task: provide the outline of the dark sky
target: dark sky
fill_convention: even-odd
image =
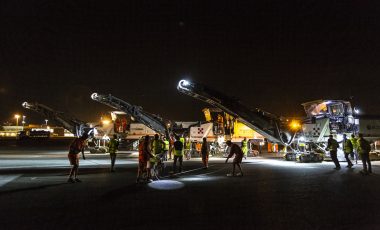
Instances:
[[[278,115],[304,115],[300,103],[317,99],[347,99],[354,95],[354,103],[368,113],[380,113],[380,41],[380,2],[363,0],[347,1],[322,0],[274,1],[267,0],[257,1],[187,1],[183,0],[129,1],[68,0],[64,1],[38,0],[1,0],[0,8],[0,121],[12,120],[14,112],[24,113],[36,122],[43,122],[43,118],[20,107],[23,101],[40,102],[84,120],[95,120],[111,109],[89,99],[92,92],[110,93],[129,102],[143,106],[145,110],[176,120],[195,120],[204,119],[201,110],[206,105],[176,91],[176,85],[182,77],[201,82],[239,98],[250,106],[258,107]]]

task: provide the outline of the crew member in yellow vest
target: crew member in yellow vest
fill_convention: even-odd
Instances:
[[[185,140],[187,139],[185,139],[184,149],[184,153],[186,157],[186,158],[188,161],[191,157],[191,143],[190,139]]]
[[[353,166],[353,165],[349,158],[350,155],[353,151],[353,147],[352,143],[350,139],[348,139],[346,134],[343,134],[343,148],[345,156],[345,158],[348,164],[347,167],[350,168]]]
[[[359,133],[358,146],[358,152],[362,161],[363,165],[363,170],[360,171],[361,174],[367,175],[372,173],[371,160],[370,162],[369,154],[371,150],[371,146],[369,142],[363,138],[363,134],[361,133]],[[368,165],[368,169],[367,167]]]
[[[352,159],[356,158],[355,159],[356,165],[357,163],[359,158],[358,149],[358,138],[356,138],[354,134],[352,134],[350,140],[352,144],[353,148],[353,154]]]
[[[164,148],[164,161],[167,161],[167,157],[170,147],[170,142],[164,137],[163,136]]]
[[[159,135],[157,134],[155,134],[154,139],[151,144],[151,152],[154,157],[151,158],[150,161],[152,164],[152,166],[156,163],[157,159],[155,158],[157,157],[161,154],[163,154],[164,144],[159,138]]]
[[[178,159],[179,163],[179,172],[183,171],[182,170],[183,156],[184,151],[184,147],[183,143],[177,135],[176,140],[174,143],[174,157],[173,168],[173,172],[176,173],[177,161]]]
[[[241,148],[243,152],[244,156],[244,160],[245,159],[247,158],[248,150],[248,142],[245,136],[241,144],[242,147]]]
[[[109,151],[110,155],[111,163],[111,167],[110,171],[113,172],[115,172],[114,168],[116,157],[116,153],[118,149],[119,143],[119,141],[117,139],[117,135],[115,134],[114,133],[113,137],[108,144]]]
[[[330,151],[330,155],[332,160],[334,163],[336,167],[333,169],[339,170],[341,169],[337,156],[337,150],[339,146],[338,142],[333,138],[333,135],[329,135],[328,144],[326,148],[326,150]]]

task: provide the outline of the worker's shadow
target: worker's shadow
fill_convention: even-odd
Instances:
[[[14,189],[10,190],[0,191],[0,196],[14,193],[19,192],[31,191],[36,190],[45,189],[47,188],[59,186],[67,184],[67,182],[60,182],[62,183],[58,183],[45,185],[36,186],[24,188]]]

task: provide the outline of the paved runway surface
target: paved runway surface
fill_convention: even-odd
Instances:
[[[345,162],[341,162],[343,168],[339,171],[335,171],[331,162],[301,164],[277,159],[251,158],[244,162],[243,167],[245,173],[244,177],[226,177],[231,168],[231,164],[224,164],[224,158],[210,158],[210,169],[203,170],[199,157],[184,161],[184,173],[174,177],[167,177],[149,184],[135,184],[137,161],[135,154],[127,153],[119,154],[116,173],[110,173],[108,154],[87,155],[87,160],[81,160],[80,173],[81,183],[70,184],[66,183],[69,168],[65,151],[14,151],[0,150],[0,229],[228,229],[380,229],[379,197],[380,189],[380,162],[374,162],[374,174],[367,176],[359,175],[360,165],[356,165],[354,169],[345,169]],[[171,162],[167,162],[169,166],[167,170],[171,171]]]

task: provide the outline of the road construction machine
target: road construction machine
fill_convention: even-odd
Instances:
[[[133,105],[129,103],[110,94],[106,95],[95,93],[91,95],[92,100],[93,100],[106,105],[110,107],[118,110],[124,112],[132,117],[135,121],[139,122],[147,127],[152,130],[164,136],[169,139],[169,135],[171,123],[170,121],[167,121],[157,115],[152,114],[143,110],[144,109],[140,106]],[[146,134],[149,135],[150,132]]]
[[[91,125],[83,121],[76,118],[71,117],[63,113],[53,109],[43,104],[37,103],[24,102],[22,105],[25,108],[33,111],[43,115],[45,119],[47,119],[58,126],[60,126],[71,132],[74,136],[79,137],[83,135],[84,133],[88,134],[89,138],[87,147],[91,153],[106,153],[108,150],[105,143],[105,140],[102,140],[102,134],[97,136],[100,131],[96,128],[100,125]]]
[[[323,152],[319,151],[324,148],[319,145],[314,146],[310,144],[305,148],[299,148],[310,140],[315,141],[314,139],[310,139],[306,140],[302,131],[304,127],[301,124],[295,125],[295,123],[286,118],[280,117],[257,108],[250,108],[234,98],[226,95],[207,86],[197,83],[185,80],[181,80],[177,87],[178,91],[207,103],[219,109],[232,116],[232,120],[237,120],[264,137],[268,143],[277,143],[285,147],[286,150],[291,149],[290,153],[285,154],[285,159],[296,159],[302,162],[312,161],[315,162],[319,162],[323,160]],[[319,119],[310,119],[310,123],[309,129],[316,124]],[[325,137],[319,141],[326,142]],[[336,122],[340,121],[338,118]]]

